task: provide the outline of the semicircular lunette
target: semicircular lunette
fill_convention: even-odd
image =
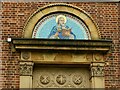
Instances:
[[[81,20],[76,17],[73,16],[69,14],[63,13],[55,13],[57,14],[52,14],[45,17],[41,20],[38,22],[33,31],[32,38],[42,38],[49,39],[47,38],[52,39],[87,39],[85,40],[91,39],[90,33],[88,28],[87,27]]]
[[[67,39],[94,39],[92,40],[99,39],[100,37],[96,23],[94,21],[91,16],[84,11],[77,7],[72,5],[66,4],[54,4],[50,5],[43,7],[39,9],[28,18],[30,19],[28,19],[24,28],[24,38],[30,38],[34,37],[35,33],[36,33],[35,30],[38,25],[41,21],[42,20],[46,17],[48,17],[52,15],[53,16],[58,13],[59,13],[61,14],[59,15],[68,14],[64,16],[66,16],[68,20],[66,20],[66,25],[67,23],[70,28],[66,27],[68,26],[63,25],[62,29],[64,29],[63,32],[54,34],[56,37],[50,37],[52,38],[63,39],[67,37]],[[73,34],[77,32],[75,29],[76,27],[76,29],[81,25],[82,25],[82,26],[85,30],[83,31],[85,31],[87,35],[86,35],[88,37],[78,38],[79,35],[83,36],[81,35],[84,35],[85,37],[85,33],[84,34],[79,32],[80,33],[76,33],[79,34],[78,36]],[[46,26],[47,22],[49,22],[50,27],[52,24],[54,27],[56,22],[55,17],[50,18],[46,19],[47,21],[45,21],[41,24],[44,26],[49,29],[50,28]],[[73,17],[77,17],[79,19],[77,20],[74,19],[73,21],[71,20],[74,18],[67,17],[70,15]],[[58,21],[64,21],[65,23],[65,19],[63,17],[63,20],[62,20],[61,16]],[[80,21],[81,20],[84,25],[80,24],[78,24],[78,20]],[[58,32],[60,31],[59,27],[57,27]],[[63,13],[60,13],[61,11]],[[73,24],[76,23],[76,25]],[[59,36],[59,37],[56,36],[60,35]],[[51,21],[54,20],[53,22]],[[45,34],[46,34],[46,33],[42,33]],[[71,21],[71,25],[70,23]],[[79,28],[78,30],[80,30]],[[47,32],[47,30],[45,31]],[[42,38],[44,38],[43,36]],[[70,27],[71,26],[73,27]],[[50,32],[49,33],[50,35]],[[48,36],[48,33],[47,34]],[[65,37],[62,37],[63,36]],[[61,18],[61,20],[60,19]]]

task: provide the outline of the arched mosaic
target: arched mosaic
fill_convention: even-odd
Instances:
[[[52,14],[47,16],[38,22],[34,29],[33,33],[32,38],[42,38],[57,39],[91,39],[91,37],[88,29],[84,23],[79,19],[78,18],[73,16],[69,14],[61,13],[55,13],[57,14]]]
[[[24,28],[24,38],[36,38],[59,39],[91,39],[96,40],[94,39],[99,39],[99,36],[97,27],[95,23],[91,17],[84,11],[80,9],[77,7],[67,4],[62,4],[63,3],[59,4],[52,4],[39,9],[34,13],[33,13],[26,23],[25,27]]]

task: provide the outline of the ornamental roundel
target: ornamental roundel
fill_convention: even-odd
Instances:
[[[52,14],[47,16],[40,20],[39,21],[36,25],[33,31],[32,39],[33,38],[38,38],[53,39],[88,39],[86,40],[91,39],[91,37],[89,31],[87,27],[81,20],[74,16],[70,14],[62,13],[54,13],[56,14]]]
[[[40,78],[40,83],[42,83],[42,85],[46,85],[50,83],[50,76],[46,75],[41,75]]]
[[[62,74],[58,75],[57,74],[56,81],[59,85],[64,85],[66,82],[66,76]]]
[[[21,55],[24,60],[28,60],[30,57],[30,53],[28,52],[22,52]]]
[[[83,81],[83,79],[81,75],[77,74],[75,75],[73,75],[72,80],[75,85],[80,85]]]
[[[102,61],[103,59],[103,55],[99,54],[95,54],[93,55],[94,57],[94,61]]]

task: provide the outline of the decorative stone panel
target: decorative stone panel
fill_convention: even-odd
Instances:
[[[22,51],[21,54],[21,60],[30,60],[31,58],[31,53],[27,51]]]
[[[33,69],[33,63],[31,62],[20,62],[20,75],[23,76],[28,76],[32,75]]]
[[[46,67],[48,66],[44,67],[37,67],[37,65],[34,69],[33,76],[33,88],[59,88],[57,87],[64,88],[88,88],[90,87],[89,76],[89,70],[85,68],[80,68],[64,67],[65,68],[61,67]]]
[[[97,63],[96,65],[96,62],[94,66],[94,64],[92,64],[91,69],[91,76],[98,77],[104,77],[104,68],[103,64],[105,63],[100,64],[102,63]]]
[[[97,62],[101,61],[105,61],[103,59],[103,54],[100,54],[96,53],[94,54],[93,55],[93,61]]]

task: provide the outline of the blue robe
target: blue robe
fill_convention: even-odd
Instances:
[[[48,37],[49,38],[54,35],[55,35],[55,34],[57,31],[57,26],[54,26],[51,31]],[[60,40],[61,39],[69,39],[69,36],[64,36],[63,37],[62,32],[59,32],[58,36]],[[74,36],[74,39],[76,39],[76,37],[71,31],[70,34]],[[64,27],[67,29],[69,29],[69,27],[67,26]],[[62,26],[60,29],[62,30]]]

